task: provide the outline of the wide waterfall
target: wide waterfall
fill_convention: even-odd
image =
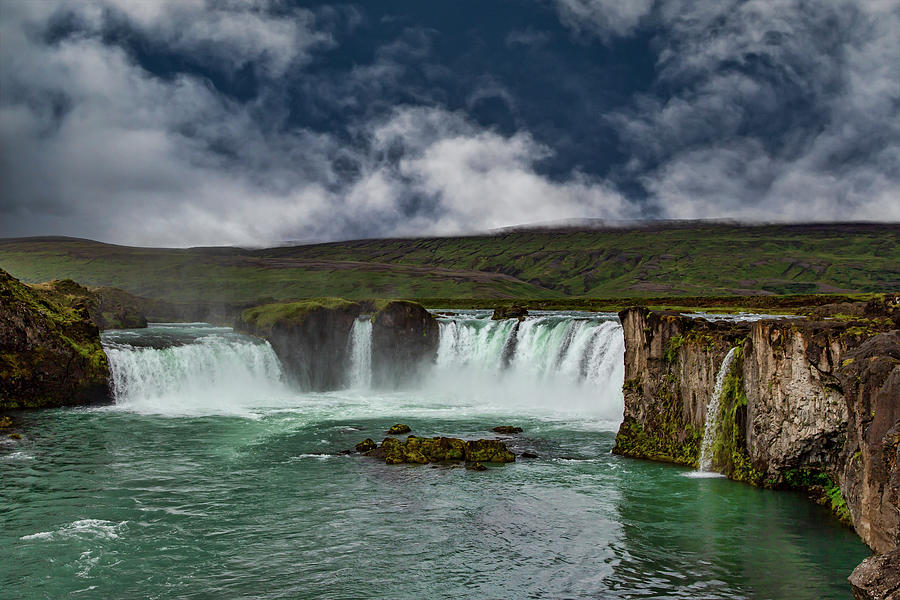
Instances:
[[[699,463],[700,471],[707,472],[713,472],[712,458],[712,449],[717,435],[719,406],[725,379],[733,361],[736,348],[732,348],[725,356],[717,374],[713,391],[707,407],[703,438]]]
[[[435,362],[395,393],[373,386],[372,323],[366,316],[356,320],[347,339],[347,358],[343,377],[345,392],[385,408],[413,402],[459,411],[519,413],[552,413],[597,419],[612,429],[621,420],[624,342],[621,328],[615,316],[584,313],[542,313],[520,321],[513,319],[494,321],[484,310],[439,314],[440,336]],[[181,414],[248,413],[262,406],[290,406],[298,394],[309,398],[310,392],[288,388],[276,355],[267,342],[229,330],[200,324],[171,325],[155,324],[148,329],[105,332],[104,343],[110,361],[117,407],[140,411]]]
[[[230,412],[244,405],[247,397],[270,400],[287,396],[289,392],[283,384],[280,362],[268,343],[251,337],[235,334],[228,328],[211,327],[204,324],[155,324],[146,330],[125,330],[104,333],[103,339],[111,370],[113,390],[117,406],[141,412],[160,412],[180,414]]]

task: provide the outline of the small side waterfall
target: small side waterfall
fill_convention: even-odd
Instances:
[[[712,463],[712,447],[715,441],[718,427],[718,418],[720,399],[723,390],[724,382],[733,361],[736,348],[732,348],[725,356],[716,377],[714,389],[707,407],[699,467],[700,471],[709,472],[713,470]]]
[[[348,383],[350,388],[359,389],[367,389],[371,386],[372,372],[372,321],[367,317],[355,320],[350,335],[349,343],[350,347],[350,362],[348,374]]]

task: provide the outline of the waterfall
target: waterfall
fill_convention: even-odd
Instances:
[[[621,388],[624,377],[624,339],[621,325],[611,316],[589,316],[556,313],[528,317],[520,322],[515,319],[494,321],[486,316],[463,314],[440,318],[440,336],[436,367],[425,387],[436,391],[455,390],[460,396],[490,402],[495,405],[521,407],[552,406],[566,412],[587,413],[612,421],[620,420],[623,407]]]
[[[700,471],[708,472],[713,470],[711,453],[718,427],[718,420],[719,406],[725,379],[730,369],[736,348],[732,348],[725,356],[716,377],[714,389],[707,407],[703,438],[699,463]]]
[[[251,337],[235,334],[224,328],[196,327],[184,326],[190,333],[182,338],[159,343],[163,336],[154,337],[154,329],[145,330],[135,338],[128,337],[129,331],[103,333],[103,343],[110,367],[113,393],[117,406],[150,413],[205,414],[209,412],[245,412],[246,407],[268,402],[275,398],[287,396],[287,391],[282,382],[282,372],[279,360],[268,343]]]
[[[350,336],[349,343],[350,362],[348,376],[348,383],[351,388],[360,389],[367,389],[371,386],[372,372],[372,322],[367,316],[356,320],[353,325]]]

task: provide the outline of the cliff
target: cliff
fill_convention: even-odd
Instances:
[[[339,389],[345,385],[350,348],[350,335],[354,322],[363,315],[371,314],[372,330],[372,364],[373,384],[380,387],[395,387],[414,375],[422,364],[434,361],[438,342],[438,324],[432,315],[418,303],[396,300],[369,302],[352,302],[337,297],[297,302],[268,304],[244,310],[235,323],[235,329],[268,340],[281,361],[290,380],[302,389],[317,391]]]
[[[354,322],[364,309],[362,304],[335,298],[325,298],[317,300],[262,305],[244,310],[234,325],[236,329],[268,340],[281,361],[291,382],[305,390],[320,391],[340,388],[344,382],[344,368],[348,360],[348,338]]]
[[[143,328],[147,326],[147,318],[145,313],[149,307],[158,304],[158,302],[141,298],[119,289],[103,287],[89,287],[83,286],[69,279],[62,279],[29,286],[55,304],[70,307],[81,306],[86,309],[90,318],[100,330],[132,328]]]
[[[423,365],[431,363],[435,360],[439,341],[439,326],[435,318],[420,304],[407,301],[396,300],[376,303],[376,311],[372,318],[372,354],[373,384],[382,387],[395,387],[417,376]]]
[[[60,305],[20,282],[0,268],[0,409],[36,408],[109,401],[108,381],[109,371],[106,356],[101,345],[98,328],[91,318],[86,304],[74,302],[72,306]]]
[[[614,453],[697,466],[715,376],[729,350],[734,347],[734,359],[724,378],[712,448],[714,468],[735,479],[769,487],[804,489],[852,526],[874,551],[887,554],[900,544],[900,468],[897,461],[900,436],[900,332],[896,328],[900,314],[895,296],[857,308],[859,316],[843,315],[831,320],[781,319],[751,323],[713,322],[633,307],[620,313],[625,339],[625,418],[618,433]]]

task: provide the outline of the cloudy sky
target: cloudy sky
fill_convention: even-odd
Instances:
[[[137,245],[249,245],[371,237],[466,233],[519,224],[571,218],[656,219],[728,218],[769,221],[900,220],[900,0],[453,0],[346,3],[245,0],[116,0],[78,1],[0,0],[0,236],[62,234]]]

